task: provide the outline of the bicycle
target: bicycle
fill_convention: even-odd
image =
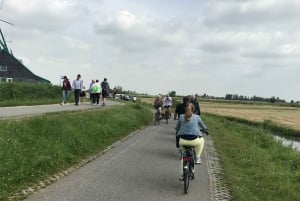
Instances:
[[[183,162],[183,175],[184,189],[184,193],[187,194],[189,186],[189,183],[190,179],[194,179],[195,175],[194,176],[195,164],[195,154],[194,147],[192,146],[184,146],[185,150],[185,151],[182,152],[181,155]]]
[[[160,121],[161,117],[160,119],[161,114],[161,110],[160,112],[161,108],[157,108],[155,112],[154,123],[155,126],[160,124]]]
[[[168,124],[168,120],[172,117],[171,116],[170,108],[166,108],[164,114],[164,119],[166,120],[166,124]]]

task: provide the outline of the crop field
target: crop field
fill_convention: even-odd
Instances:
[[[270,120],[276,123],[276,124],[286,126],[300,131],[300,108],[284,106],[280,106],[268,104],[242,104],[226,102],[215,102],[212,100],[206,101],[208,100],[201,100],[199,101],[201,112],[215,114],[225,116],[235,117],[257,122],[262,122],[266,120]],[[143,98],[142,101],[149,104],[153,104],[154,98]]]
[[[261,122],[265,120],[270,120],[280,125],[286,126],[300,131],[300,108],[268,105],[264,105],[236,104],[226,103],[204,102],[200,102],[201,111],[204,112],[221,115],[222,116],[228,116],[241,118],[257,122]]]

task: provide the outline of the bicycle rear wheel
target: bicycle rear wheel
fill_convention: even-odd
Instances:
[[[183,172],[184,188],[184,193],[187,194],[189,186],[189,177],[190,179],[189,174],[189,163],[187,160],[184,164],[183,168]]]
[[[168,121],[170,117],[170,114],[168,110],[165,112],[166,125],[167,123],[168,125]]]

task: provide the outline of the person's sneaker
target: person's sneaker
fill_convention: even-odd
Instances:
[[[68,101],[66,104],[67,105],[69,105]]]
[[[197,160],[196,158],[195,164],[201,164],[202,162],[200,158],[198,158]]]
[[[64,102],[61,102],[63,103],[59,104],[63,106],[64,104]]]

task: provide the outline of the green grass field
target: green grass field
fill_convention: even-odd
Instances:
[[[229,120],[225,118],[213,115],[205,114],[203,118],[210,131],[212,137],[218,153],[220,155],[222,167],[224,168],[225,178],[230,187],[230,191],[234,201],[293,201],[300,200],[300,153],[288,147],[284,147],[281,143],[274,140],[273,135],[270,131],[260,126],[247,125],[247,124]]]

